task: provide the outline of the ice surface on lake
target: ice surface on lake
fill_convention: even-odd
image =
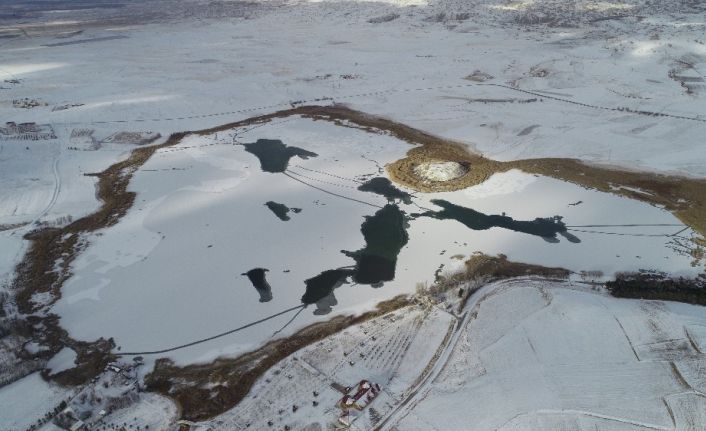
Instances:
[[[381,166],[402,157],[411,146],[393,138],[302,119],[282,122],[239,134],[234,145],[233,133],[188,137],[178,145],[160,150],[137,172],[129,189],[139,193],[135,205],[121,222],[91,238],[92,244],[75,262],[75,276],[65,284],[61,301],[54,308],[62,317],[62,324],[79,340],[113,336],[123,351],[148,351],[188,343],[232,329],[300,304],[306,281],[327,270],[356,266],[352,253],[363,248],[362,222],[389,202],[384,196],[357,189],[365,179],[384,175]],[[655,267],[686,275],[696,274],[688,259],[669,248],[670,235],[684,228],[670,213],[643,203],[548,178],[512,171],[492,176],[486,183],[462,191],[430,194],[415,193],[409,205],[398,199],[395,203],[408,218],[425,210],[440,211],[432,201],[439,198],[490,217],[504,215],[520,222],[560,215],[566,226],[642,224],[668,224],[676,226],[591,228],[569,227],[574,243],[561,235],[549,242],[545,238],[498,227],[475,231],[455,221],[420,217],[408,220],[409,241],[398,254],[393,280],[379,284],[352,284],[355,276],[334,290],[323,309],[339,313],[359,312],[400,293],[412,293],[419,282],[433,282],[435,271],[458,269],[460,261],[451,257],[480,251],[491,254],[504,253],[514,260],[579,270],[600,270],[609,275],[615,271]],[[219,354],[242,352],[267,340],[293,316],[286,314],[240,332],[170,354],[180,361],[206,360]],[[255,142],[259,139],[278,139],[285,143],[319,155],[306,159],[292,158],[283,173],[262,172],[259,160],[237,143]],[[253,268],[266,268],[272,299],[265,303],[244,274]],[[268,201],[282,202],[304,210],[283,224],[264,204]],[[318,318],[311,306],[280,334],[286,334]]]

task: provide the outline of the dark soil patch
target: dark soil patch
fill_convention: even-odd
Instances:
[[[474,254],[465,263],[466,269],[462,276],[470,278],[487,277],[494,280],[532,275],[550,278],[566,279],[571,273],[568,269],[553,267],[547,267],[519,262],[509,261],[506,255],[500,254],[496,256],[492,256],[481,254]]]

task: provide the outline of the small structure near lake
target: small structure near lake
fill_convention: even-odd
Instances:
[[[338,404],[342,411],[341,415],[339,417],[339,422],[346,426],[350,426],[353,420],[357,416],[357,412],[361,412],[377,397],[381,390],[381,387],[377,384],[364,379],[360,381],[356,388],[354,393],[348,393],[341,398]]]

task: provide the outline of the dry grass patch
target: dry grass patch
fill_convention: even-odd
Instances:
[[[527,276],[529,275],[538,276],[549,278],[558,278],[563,279],[568,278],[571,272],[567,269],[555,267],[548,267],[518,262],[509,261],[506,255],[502,254],[495,256],[491,256],[480,253],[476,253],[469,258],[465,263],[465,272],[462,272],[463,277],[470,278],[488,277],[491,279],[498,279]]]

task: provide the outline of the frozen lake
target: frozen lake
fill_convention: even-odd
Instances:
[[[113,336],[123,353],[158,350],[204,339],[305,303],[306,309],[288,312],[238,332],[168,354],[180,363],[205,361],[222,354],[235,354],[255,347],[277,334],[283,335],[334,313],[360,312],[398,294],[413,293],[418,282],[432,283],[436,273],[457,270],[475,250],[490,254],[504,253],[512,260],[571,269],[603,271],[608,277],[618,270],[658,269],[685,276],[699,273],[678,244],[691,234],[670,212],[640,202],[517,171],[494,175],[483,184],[456,192],[425,194],[396,188],[385,181],[384,165],[402,157],[412,147],[394,138],[296,117],[253,128],[185,138],[179,145],[159,150],[134,176],[130,189],[138,193],[135,205],[119,223],[90,237],[91,244],[74,263],[74,276],[64,284],[62,298],[54,307],[63,327],[79,340]]]

